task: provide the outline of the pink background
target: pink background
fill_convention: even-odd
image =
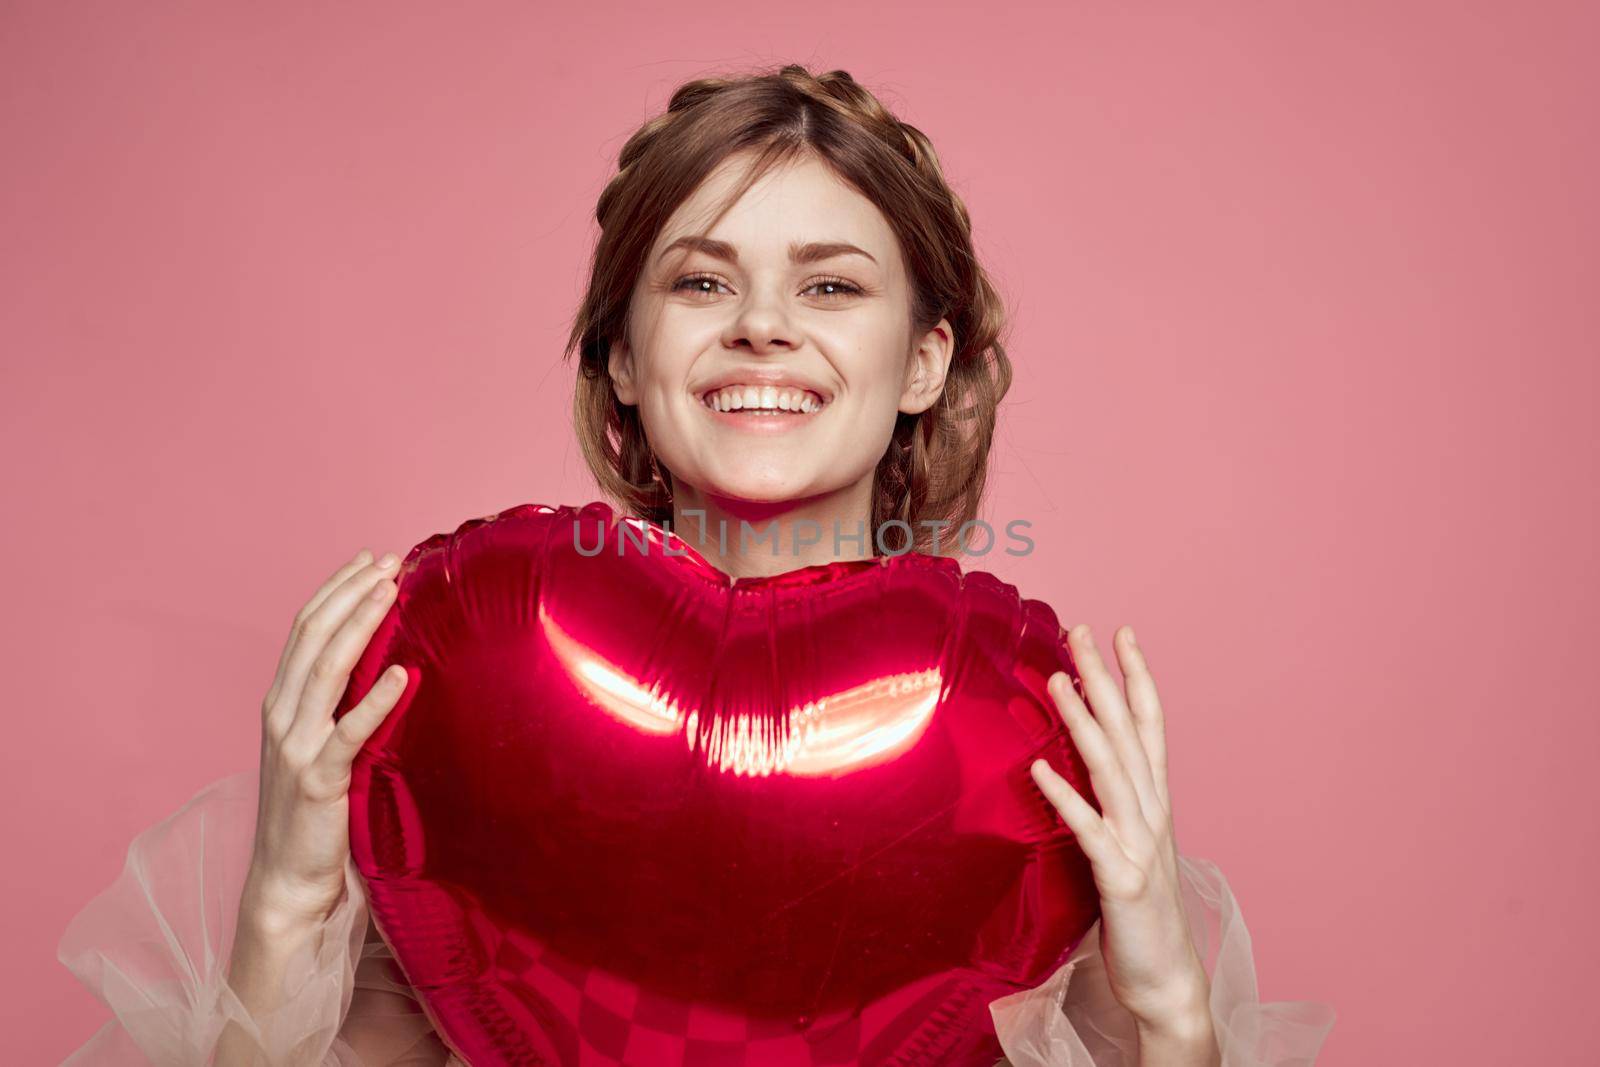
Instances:
[[[990,519],[1030,518],[1038,552],[979,562],[1107,638],[1115,624],[1135,623],[1166,696],[1180,848],[1220,863],[1244,907],[1266,999],[1329,999],[1340,1012],[1322,1063],[1562,1063],[1590,1057],[1598,809],[1585,783],[1600,743],[1596,701],[1580,675],[1596,642],[1597,77],[1588,59],[1600,28],[1592,4],[1067,4],[1056,10],[814,0],[804,4],[471,5],[14,3],[0,14],[4,367],[7,743],[0,747],[8,1063],[58,1061],[106,1017],[53,956],[67,919],[118,872],[128,840],[211,780],[256,760],[258,709],[293,612],[324,576],[363,544],[390,550],[520,501],[579,502],[594,498],[569,430],[570,369],[558,359],[590,246],[593,203],[625,138],[687,76],[789,60],[849,70],[934,139],[1014,315],[1018,382],[1002,418]]]

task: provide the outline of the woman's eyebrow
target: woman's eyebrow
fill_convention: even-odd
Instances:
[[[789,248],[789,259],[795,263],[808,263],[847,254],[861,255],[876,264],[876,259],[868,252],[848,242],[836,241],[793,242]],[[737,264],[739,260],[737,250],[727,242],[695,235],[686,235],[677,239],[664,248],[660,254],[658,260],[680,247],[699,251],[714,258]]]

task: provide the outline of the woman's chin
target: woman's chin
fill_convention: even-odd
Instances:
[[[758,475],[748,475],[714,479],[707,482],[702,491],[703,497],[724,506],[745,504],[754,505],[777,505],[800,501],[819,494],[807,483],[797,478],[776,478]]]
[[[802,495],[799,491],[781,487],[744,487],[733,486],[721,491],[713,491],[714,496],[730,505],[781,505],[798,499]]]

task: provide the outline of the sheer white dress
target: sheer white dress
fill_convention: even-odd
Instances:
[[[131,843],[123,873],[75,916],[59,941],[58,957],[109,1009],[112,1017],[66,1061],[64,1067],[153,1064],[169,1067],[209,1066],[215,1042],[230,1019],[245,1029],[261,1049],[256,1064],[342,1067],[466,1067],[438,1038],[384,942],[370,922],[364,887],[352,862],[346,868],[346,894],[290,974],[282,1006],[264,1018],[248,1013],[226,980],[235,917],[253,843],[258,779],[254,769],[215,781]],[[1335,1020],[1331,1004],[1314,1001],[1259,1002],[1250,936],[1226,881],[1214,863],[1182,855],[1185,907],[1211,982],[1210,1007],[1226,1067],[1302,1067],[1312,1064]],[[1012,1067],[1134,1067],[1138,1040],[1131,1017],[1110,995],[1095,926],[1068,960],[1040,986],[991,1001],[990,1012],[1001,1047]]]

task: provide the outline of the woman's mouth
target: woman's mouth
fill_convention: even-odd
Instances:
[[[798,387],[736,384],[708,391],[701,396],[701,405],[711,411],[717,420],[748,430],[767,431],[781,431],[804,424],[829,404],[830,400],[813,391]]]

